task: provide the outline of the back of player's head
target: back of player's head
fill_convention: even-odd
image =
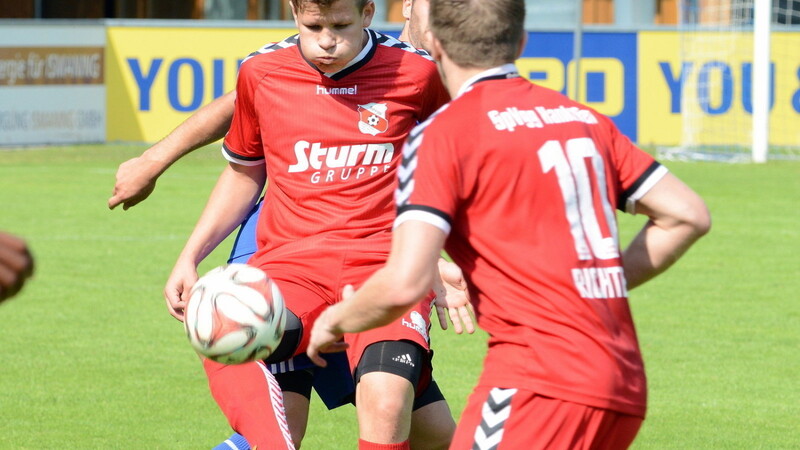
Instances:
[[[467,68],[487,68],[513,62],[519,56],[519,48],[524,31],[525,4],[523,0],[430,0],[430,28],[435,37],[440,41],[449,58],[459,66]]]
[[[358,11],[363,11],[365,6],[373,0],[289,0],[290,3],[294,10],[299,12],[304,10],[303,9],[306,4],[313,4],[317,5],[320,10],[325,10],[329,9],[332,5],[338,1],[353,1]]]

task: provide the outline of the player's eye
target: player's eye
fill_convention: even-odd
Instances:
[[[305,27],[311,31],[318,32],[322,30],[322,26],[320,25],[308,25]]]
[[[333,27],[338,30],[342,30],[346,29],[351,25],[349,24],[337,24]]]

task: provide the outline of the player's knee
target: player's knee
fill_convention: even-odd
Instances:
[[[292,311],[287,309],[287,319],[284,334],[279,344],[273,353],[266,358],[263,362],[270,364],[277,363],[291,358],[295,353],[302,339],[303,333],[303,326],[301,321]]]
[[[411,413],[412,409],[414,392],[413,388],[408,380],[391,373],[383,372],[371,372],[364,375],[357,385],[356,402],[357,407],[364,408],[374,411],[384,416],[396,416]]]

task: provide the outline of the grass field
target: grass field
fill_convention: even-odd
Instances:
[[[204,374],[178,323],[167,314],[161,290],[174,261],[194,224],[223,163],[216,149],[198,151],[165,173],[151,199],[125,212],[106,208],[118,163],[141,152],[142,147],[109,145],[0,151],[0,228],[27,237],[37,257],[36,276],[18,297],[0,306],[0,448],[209,449],[229,435],[228,425],[207,392]],[[800,448],[800,163],[741,165],[669,163],[670,169],[705,197],[715,221],[712,231],[667,274],[632,292],[632,303],[649,376],[650,398],[648,417],[633,448],[642,449],[763,449]],[[467,337],[439,331],[433,334],[437,377],[457,417],[477,376],[484,350],[482,334]],[[353,409],[347,406],[329,413],[315,400],[304,449],[354,449],[357,435]],[[643,221],[640,217],[620,217],[623,239],[628,240]],[[223,263],[230,240],[202,264],[201,271]]]

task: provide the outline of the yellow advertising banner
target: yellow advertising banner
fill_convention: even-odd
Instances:
[[[106,82],[108,91],[107,104],[108,117],[107,140],[114,141],[152,142],[162,138],[199,108],[234,88],[239,65],[246,56],[267,44],[279,41],[295,33],[295,29],[166,28],[109,27],[107,31],[107,64]]]
[[[644,145],[680,145],[682,139],[689,139],[699,146],[736,145],[746,147],[751,146],[752,112],[752,97],[751,93],[753,52],[752,35],[739,33],[701,32],[682,35],[676,32],[638,32],[639,38],[639,87],[639,144]],[[775,146],[800,146],[800,47],[800,33],[786,33],[774,32],[772,38],[772,83],[770,125],[770,143]]]

